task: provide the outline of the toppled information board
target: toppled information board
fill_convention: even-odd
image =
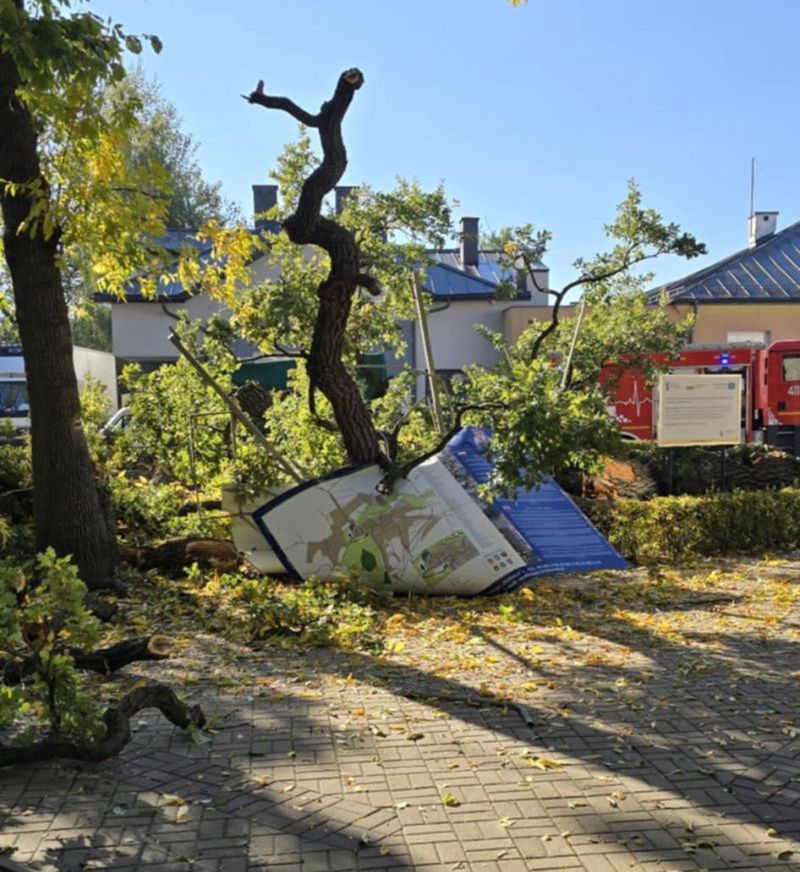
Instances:
[[[233,515],[233,534],[237,545],[257,567],[272,572],[277,564],[293,577],[359,575],[366,583],[387,584],[396,592],[466,596],[511,591],[539,577],[557,573],[626,568],[627,564],[556,483],[548,478],[537,489],[518,492],[515,499],[499,499],[487,506],[478,498],[477,487],[487,482],[492,468],[487,456],[489,437],[478,428],[464,428],[439,455],[414,468],[405,479],[398,481],[392,494],[381,494],[375,489],[383,474],[377,465],[346,468],[323,478],[301,483],[257,504],[251,503]],[[252,547],[255,528],[263,537],[265,548]]]

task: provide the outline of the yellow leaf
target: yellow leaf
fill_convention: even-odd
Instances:
[[[186,805],[186,800],[178,795],[169,794],[165,794],[163,798],[164,800],[164,804],[168,806],[182,806]]]

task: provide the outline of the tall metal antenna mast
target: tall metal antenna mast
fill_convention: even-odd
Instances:
[[[751,159],[751,169],[750,192],[750,216],[754,215],[754,189],[755,167],[755,159],[753,156]]]

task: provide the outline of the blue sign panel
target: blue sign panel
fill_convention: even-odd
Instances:
[[[603,569],[625,569],[629,564],[609,543],[557,483],[548,476],[537,489],[518,491],[514,499],[496,499],[486,512],[528,561],[527,565],[500,579],[484,592],[495,593],[514,590],[534,578],[562,572],[585,572]],[[489,437],[486,432],[475,428],[465,428],[447,444],[446,453],[457,461],[472,481],[461,483],[474,486],[487,483],[493,469],[488,457]]]

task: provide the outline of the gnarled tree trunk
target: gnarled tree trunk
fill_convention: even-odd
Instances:
[[[318,114],[312,115],[286,98],[269,96],[263,93],[263,82],[246,98],[252,103],[286,111],[305,125],[319,130],[323,153],[323,161],[304,183],[296,211],[283,224],[291,240],[300,245],[313,244],[323,248],[330,256],[331,265],[328,278],[318,287],[319,305],[307,365],[311,386],[310,403],[317,388],[331,403],[336,424],[342,436],[350,462],[385,462],[379,438],[359,389],[342,362],[342,351],[353,295],[359,286],[374,292],[375,280],[359,273],[359,249],[353,234],[336,222],[320,215],[323,197],[335,187],[345,171],[347,158],[340,125],[355,92],[364,82],[363,74],[357,69],[350,69],[341,74],[332,98],[323,104]]]
[[[109,584],[115,560],[114,528],[99,498],[95,475],[81,423],[78,387],[74,369],[68,312],[57,262],[59,235],[57,230],[47,239],[39,224],[33,233],[18,230],[30,213],[33,202],[30,183],[41,184],[37,197],[47,195],[47,186],[39,165],[37,134],[29,110],[16,95],[21,80],[12,55],[0,51],[0,180],[0,201],[4,225],[4,250],[12,281],[19,331],[23,346],[31,416],[36,548],[40,551],[51,545],[59,555],[72,554],[83,580],[91,589]],[[14,193],[6,186],[9,182],[19,186]]]

